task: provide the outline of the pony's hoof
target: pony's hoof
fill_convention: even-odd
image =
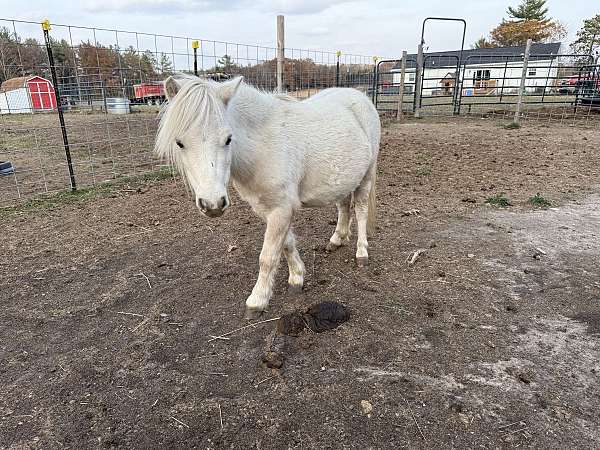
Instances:
[[[369,260],[368,256],[366,257],[357,257],[356,260],[357,266],[360,268],[368,266],[369,262]]]
[[[260,318],[264,311],[262,310],[255,309],[246,307],[244,317],[245,320],[256,320]]]
[[[329,241],[326,246],[326,251],[329,253],[335,252],[337,250],[342,246],[340,245],[333,244],[331,241]]]
[[[298,285],[292,284],[288,284],[288,293],[295,295],[301,294],[303,289],[303,285],[297,284]]]

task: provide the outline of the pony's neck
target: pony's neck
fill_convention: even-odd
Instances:
[[[256,144],[261,141],[265,124],[269,122],[273,109],[274,103],[279,101],[270,94],[264,93],[248,85],[242,84],[229,104],[227,114],[228,123],[232,130],[236,143],[232,157],[231,175],[233,179],[239,182],[251,176],[253,170]]]

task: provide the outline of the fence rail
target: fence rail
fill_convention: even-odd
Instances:
[[[523,101],[527,114],[532,114],[585,119],[595,119],[600,111],[600,66],[591,55],[569,54],[535,54],[527,66],[524,65],[525,55],[513,55],[483,54],[467,56],[461,61],[457,55],[425,55],[421,65],[415,56],[407,56],[405,79],[401,81],[400,70],[401,60],[384,60],[377,63],[374,85],[370,92],[374,103],[381,112],[397,113],[400,84],[404,84],[403,112],[414,112],[418,110],[422,115],[507,113],[514,110],[519,100],[519,91],[523,90]],[[524,66],[526,71],[523,85],[521,84]]]

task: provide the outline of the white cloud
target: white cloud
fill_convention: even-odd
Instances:
[[[245,0],[225,2],[217,0],[88,0],[83,3],[85,9],[90,12],[124,12],[142,15],[154,14],[158,13],[165,14],[178,14],[183,12],[198,13],[239,8],[243,4],[248,4]]]
[[[296,14],[316,14],[324,11],[336,4],[350,3],[350,0],[332,0],[328,1],[318,0],[265,0],[261,2],[260,1],[262,9],[269,11],[273,11],[278,13],[295,15]]]

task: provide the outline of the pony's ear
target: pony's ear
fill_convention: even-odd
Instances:
[[[165,95],[166,93],[167,100],[172,100],[172,98],[176,95],[180,88],[180,86],[178,82],[171,76],[169,76],[165,82]]]
[[[218,95],[225,105],[232,99],[240,85],[243,80],[243,76],[239,76],[233,79],[219,84],[217,92]]]

